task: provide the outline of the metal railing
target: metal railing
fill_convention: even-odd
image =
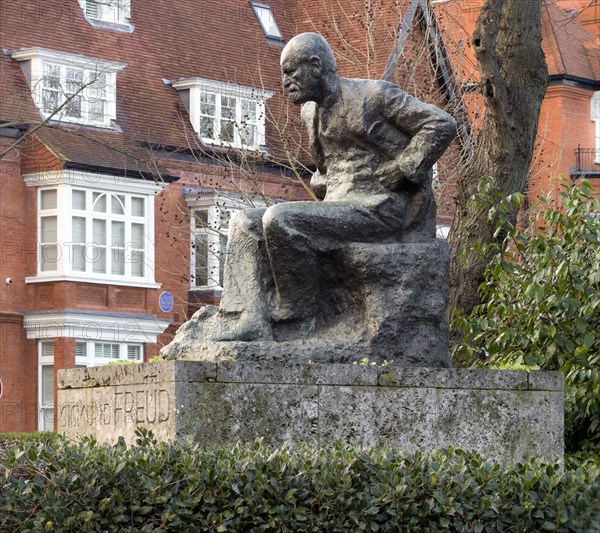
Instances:
[[[600,173],[600,149],[596,148],[582,148],[578,146],[576,154],[576,171],[579,173],[584,173],[590,171],[596,173]]]

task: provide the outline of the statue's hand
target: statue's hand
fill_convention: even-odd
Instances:
[[[406,181],[411,181],[410,177],[405,170],[404,171],[395,159],[384,163],[380,165],[376,172],[377,179],[388,189],[393,191],[397,189]]]

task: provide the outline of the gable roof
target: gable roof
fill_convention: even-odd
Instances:
[[[542,45],[550,76],[557,77],[570,76],[592,82],[600,82],[600,26],[592,24],[584,24],[581,15],[590,4],[588,0],[543,0],[542,19]],[[474,82],[478,81],[475,55],[471,43],[471,39],[483,0],[471,0],[467,5],[461,0],[450,0],[446,2],[433,4],[436,17],[439,22],[443,36],[454,71],[467,82]],[[590,32],[590,28],[595,28],[596,32]]]
[[[567,75],[588,80],[600,81],[600,27],[597,35],[593,35],[584,28],[574,11],[561,9],[558,4],[545,1],[543,15],[543,46],[550,74],[554,76]]]
[[[280,89],[279,55],[282,48],[268,43],[249,3],[232,0],[179,0],[175,2],[151,2],[132,0],[130,21],[135,30],[131,33],[92,26],[85,18],[77,0],[46,0],[42,10],[24,18],[19,10],[5,10],[1,27],[3,48],[11,52],[19,49],[37,47],[124,63],[128,66],[117,74],[117,128],[113,130],[61,125],[38,134],[39,141],[45,143],[66,162],[97,165],[124,170],[150,169],[154,164],[144,146],[167,146],[185,149],[198,140],[190,125],[187,111],[178,92],[168,84],[169,80],[196,76],[274,90]],[[3,54],[1,59],[3,86],[8,87],[7,96],[0,99],[0,120],[34,124],[41,122],[40,114],[33,103],[24,72],[15,60]],[[271,5],[283,34],[287,35],[290,30],[283,12],[286,1],[274,0]],[[281,99],[281,94],[278,90],[273,100]]]

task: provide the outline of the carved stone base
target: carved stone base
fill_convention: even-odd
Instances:
[[[331,443],[337,439],[363,446],[389,446],[407,451],[436,449],[448,446],[477,451],[506,465],[534,456],[563,457],[563,375],[557,372],[491,371],[456,369],[398,368],[334,364],[242,363],[220,364],[191,361],[165,361],[156,363],[64,370],[59,372],[58,411],[58,430],[73,438],[95,435],[100,442],[113,443],[122,435],[128,443],[135,442],[135,428],[150,428],[160,441],[191,438],[204,447],[249,441],[261,437],[268,443],[294,442]]]
[[[353,244],[327,257],[323,257],[319,273],[323,289],[319,312],[309,335],[299,331],[290,331],[290,326],[273,324],[274,341],[212,342],[207,340],[216,323],[210,323],[207,311],[199,312],[181,327],[172,343],[161,351],[161,355],[168,359],[190,359],[214,362],[223,362],[235,360],[346,363],[365,357],[374,362],[392,361],[395,366],[418,367],[452,367],[448,346],[448,323],[445,315],[448,297],[449,246],[445,241],[438,240],[425,244]]]

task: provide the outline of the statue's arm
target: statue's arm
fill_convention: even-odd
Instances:
[[[411,139],[405,149],[398,153],[396,158],[383,164],[378,172],[378,177],[385,186],[393,190],[397,188],[405,180],[418,184],[424,183],[430,174],[432,166],[441,156],[456,135],[456,124],[454,120],[449,114],[433,105],[422,102],[406,93],[392,84],[386,84],[382,93],[379,104],[380,111],[386,120],[399,130],[405,133]]]
[[[310,185],[317,198],[322,200],[325,196],[327,191],[326,174],[326,167],[322,147],[318,138],[318,129],[316,119],[317,107],[314,102],[308,102],[302,106],[301,117],[308,134],[309,148],[317,169],[311,178]]]

